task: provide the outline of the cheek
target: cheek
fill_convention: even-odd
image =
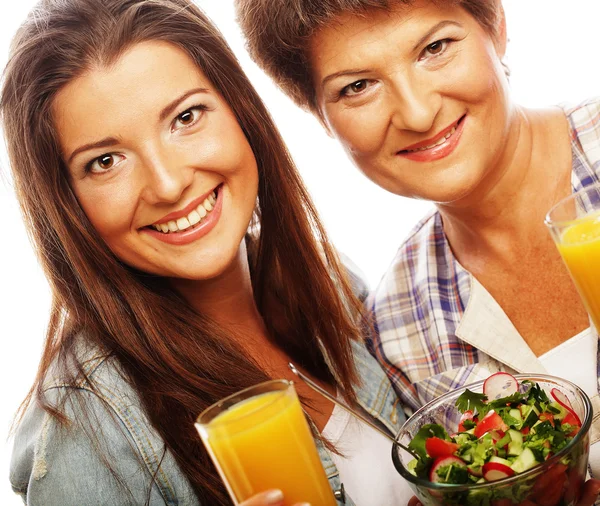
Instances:
[[[328,122],[335,136],[352,156],[359,158],[368,157],[378,153],[385,140],[386,134],[390,120],[390,110],[382,99],[376,102],[353,108],[331,107],[330,111],[326,111]]]
[[[122,234],[127,232],[131,229],[133,216],[135,211],[135,200],[131,194],[131,188],[124,184],[117,184],[101,189],[89,187],[92,185],[83,185],[75,191],[83,210],[94,228],[105,242],[111,246],[111,241],[117,240]]]

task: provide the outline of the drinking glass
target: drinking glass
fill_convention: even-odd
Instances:
[[[333,506],[337,504],[322,465],[310,430],[292,382],[281,380],[272,380],[244,390],[222,400],[205,410],[196,420],[196,427],[234,503],[238,504],[256,494],[269,489],[280,489],[285,495],[284,505],[290,506],[298,502],[307,502],[313,505]]]
[[[581,190],[562,200],[551,209],[547,215],[545,222],[569,271],[593,323],[597,330],[600,330],[600,182]]]

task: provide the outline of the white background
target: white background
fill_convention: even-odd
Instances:
[[[248,58],[236,25],[231,0],[199,0],[200,4],[225,34],[248,74],[269,107],[297,163],[335,244],[362,268],[372,286],[376,284],[405,234],[430,206],[426,203],[411,201],[391,195],[373,185],[354,168],[334,141],[327,137],[313,118],[299,110],[276,89]],[[597,36],[600,4],[593,0],[504,0],[508,20],[509,46],[507,60],[512,72],[511,80],[515,101],[534,107],[567,101],[572,102],[600,94],[600,47]],[[0,147],[0,214],[3,225],[0,230],[0,382],[2,395],[0,405],[0,504],[9,506],[22,503],[11,491],[7,479],[10,448],[7,438],[12,417],[34,378],[47,321],[50,296],[49,291],[28,241],[11,188],[3,142]],[[4,68],[11,36],[35,2],[31,0],[15,2],[0,0],[0,67]]]

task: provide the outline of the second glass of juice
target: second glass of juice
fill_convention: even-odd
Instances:
[[[299,502],[307,502],[315,506],[333,506],[337,504],[320,460],[311,432],[292,383],[284,380],[272,380],[250,388],[226,398],[207,409],[197,418],[196,427],[234,502],[238,504],[258,493],[271,489],[281,489],[285,495],[284,506],[290,506]]]
[[[568,269],[596,329],[600,331],[600,184],[597,183],[575,193],[555,205],[548,214],[545,221],[553,237],[559,251]]]

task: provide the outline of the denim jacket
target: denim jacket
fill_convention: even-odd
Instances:
[[[66,389],[77,388],[79,395],[67,396],[62,408],[71,421],[67,429],[33,402],[16,431],[10,473],[10,478],[14,491],[22,496],[26,504],[33,506],[96,506],[144,504],[148,498],[150,505],[199,506],[200,503],[188,481],[170,452],[164,450],[164,443],[145,415],[137,395],[122,375],[117,362],[112,358],[98,356],[86,359],[84,368],[91,383],[83,382],[75,386],[68,386],[57,381],[46,385],[46,393],[51,403],[63,399]],[[362,385],[356,389],[360,405],[393,434],[397,432],[404,420],[404,415],[392,386],[382,370],[363,344],[354,343],[354,355]],[[350,497],[345,496],[339,474],[327,450],[319,444],[319,453],[339,505],[355,506]],[[89,420],[82,420],[81,401],[89,411]],[[157,477],[150,488],[150,483],[153,475]],[[89,428],[98,427],[102,430],[97,432]],[[115,473],[109,471],[108,462]],[[119,485],[120,479],[126,486]]]

